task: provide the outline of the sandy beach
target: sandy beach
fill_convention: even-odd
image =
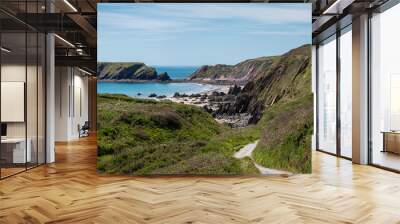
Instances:
[[[248,122],[251,117],[251,115],[247,113],[229,114],[221,114],[216,112],[220,109],[222,104],[230,103],[234,100],[235,94],[230,93],[230,89],[236,85],[216,85],[215,88],[194,94],[182,93],[177,92],[172,96],[163,96],[161,97],[156,95],[150,98],[158,101],[162,101],[166,100],[181,104],[192,105],[203,108],[209,112],[214,118],[218,123],[224,123],[229,125],[232,127],[239,128],[247,126]],[[243,88],[243,86],[239,86],[239,89]]]
[[[228,85],[217,85],[216,88],[195,94],[188,94],[180,93],[180,96],[176,96],[166,97],[165,100],[169,100],[176,103],[180,103],[189,105],[193,105],[197,106],[202,107],[206,105],[209,105],[209,97],[216,93],[221,94],[221,93],[226,94],[228,93],[229,89],[232,86]]]

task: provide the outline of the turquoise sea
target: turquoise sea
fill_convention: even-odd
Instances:
[[[216,89],[216,86],[207,84],[189,83],[161,83],[157,82],[137,83],[108,82],[98,82],[98,93],[112,93],[125,94],[132,97],[147,98],[150,94],[154,93],[158,95],[164,95],[170,97],[176,92],[190,94],[195,93],[199,93],[211,90]],[[163,66],[152,66],[155,67],[158,73],[167,72],[172,79],[178,79],[180,80],[185,79],[199,67],[185,67],[173,66],[169,67]]]
[[[171,78],[171,79],[175,80],[174,79],[182,80],[185,79],[190,75],[196,71],[199,67],[197,66],[150,66],[155,68],[159,74],[163,72],[167,72]]]

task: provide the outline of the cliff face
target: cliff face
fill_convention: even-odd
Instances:
[[[205,65],[201,67],[191,75],[188,79],[194,81],[208,82],[212,83],[214,82],[239,83],[245,83],[250,80],[254,79],[257,75],[261,74],[273,64],[277,57],[259,57],[261,58],[251,59],[242,62],[235,65],[229,65],[219,64],[212,66]]]
[[[297,173],[311,173],[311,138],[313,131],[313,95],[311,89],[311,45],[304,45],[274,59],[271,65],[266,67],[264,71],[259,73],[243,87],[238,94],[237,88],[231,88],[231,94],[224,96],[220,96],[215,99],[217,109],[212,111],[213,115],[217,117],[227,118],[234,117],[232,126],[246,124],[253,124],[261,130],[261,134],[257,146],[252,155],[256,162],[266,167],[279,169]]]
[[[235,98],[235,100],[220,105],[217,114],[226,114],[230,115],[240,113],[246,113],[251,114],[250,123],[256,123],[262,116],[264,109],[275,104],[287,102],[299,99],[311,95],[311,49],[310,45],[305,45],[292,50],[280,56],[271,58],[268,62],[262,63],[262,68],[258,69],[256,75],[245,85],[241,91]]]
[[[120,63],[104,62],[100,62],[97,66],[97,72],[98,76],[97,76],[99,80],[122,81],[166,81],[171,80],[167,73],[163,73],[160,77],[154,68],[148,66],[143,63],[136,62],[128,63]]]

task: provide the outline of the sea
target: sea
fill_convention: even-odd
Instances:
[[[150,94],[154,93],[158,95],[156,96],[164,95],[168,97],[172,97],[175,92],[190,94],[199,93],[218,89],[218,87],[214,85],[206,84],[193,83],[181,82],[183,83],[175,82],[166,83],[154,82],[135,83],[119,82],[98,82],[97,87],[99,93],[113,93],[124,94],[132,97],[139,98],[148,98]],[[172,80],[181,80],[185,79],[200,67],[194,66],[152,66],[157,70],[158,74],[166,71]]]

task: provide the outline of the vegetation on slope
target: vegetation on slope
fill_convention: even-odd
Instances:
[[[302,98],[287,102],[274,105],[266,109],[263,118],[259,121],[258,125],[264,127],[260,140],[256,148],[253,152],[253,157],[257,163],[266,167],[289,171],[295,173],[311,173],[311,137],[313,130],[313,117],[312,94]]]
[[[311,173],[311,142],[313,115],[313,96],[311,90],[311,45],[305,45],[292,50],[281,56],[276,57],[273,63],[261,73],[258,74],[254,79],[249,81],[235,98],[233,102],[221,105],[217,112],[220,114],[227,114],[246,113],[251,114],[250,123],[256,123],[258,127],[263,129],[259,143],[253,154],[254,159],[260,164],[266,167],[287,170],[296,173]]]
[[[231,65],[219,64],[213,66],[205,65],[201,67],[190,76],[187,80],[202,81],[212,82],[225,81],[231,81],[232,83],[239,82],[245,82],[253,79],[258,75],[266,70],[275,61],[277,57],[271,56],[273,57],[263,57],[252,59],[247,60],[239,63],[235,65]]]
[[[313,130],[313,95],[311,89],[311,52],[310,45],[304,45],[304,46],[294,49],[283,55],[277,63],[271,68],[271,72],[267,72],[265,76],[261,76],[248,84],[247,89],[243,92],[252,96],[256,96],[249,105],[256,105],[252,108],[263,108],[261,114],[257,113],[254,120],[259,120],[257,124],[263,129],[259,143],[253,155],[256,162],[266,167],[280,169],[290,171],[296,173],[311,173],[311,138]]]
[[[98,170],[110,173],[145,174],[244,174],[259,173],[249,159],[239,160],[232,157],[233,153],[243,146],[259,138],[260,131],[253,127],[238,131],[218,123],[207,113],[198,107],[179,104],[166,101],[160,102],[149,100],[134,99],[123,95],[100,94],[98,98],[98,117],[99,121],[98,142]]]

